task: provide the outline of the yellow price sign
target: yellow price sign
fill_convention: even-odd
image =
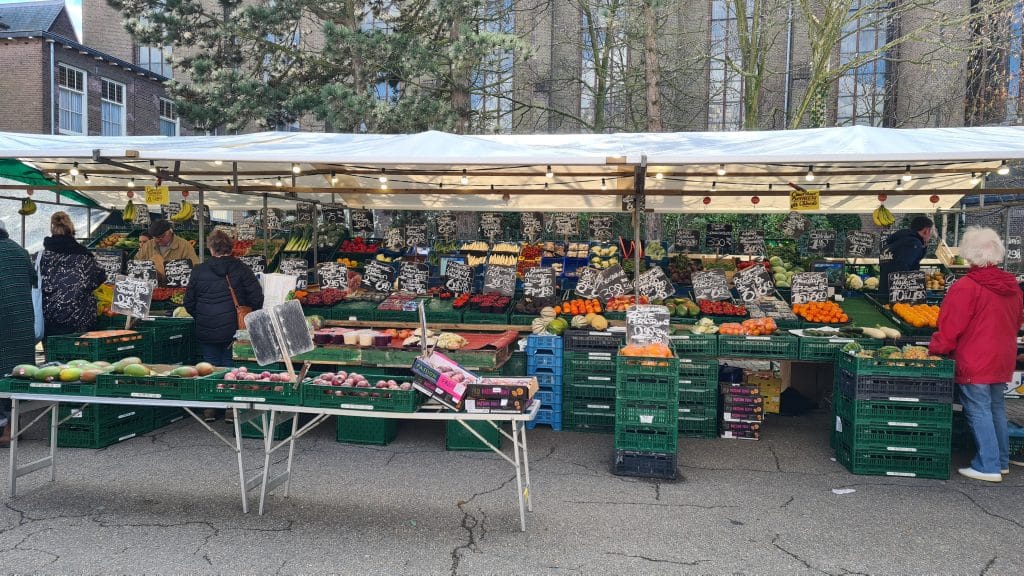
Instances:
[[[790,209],[796,211],[811,211],[820,209],[820,190],[794,190],[790,192]]]
[[[145,203],[148,205],[165,205],[169,204],[169,188],[166,186],[145,186]]]

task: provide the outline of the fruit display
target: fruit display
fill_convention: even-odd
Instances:
[[[130,197],[128,201],[122,211],[122,220],[126,223],[130,223],[134,221],[136,208],[133,201]]]
[[[648,344],[628,344],[619,350],[619,356],[638,357],[651,357],[670,358],[674,356],[672,349],[665,344],[660,342]]]
[[[637,260],[633,258],[627,258],[620,263],[624,272],[628,275],[632,277],[635,273],[637,269],[637,263],[639,263],[639,271],[641,274],[647,270],[648,266],[646,260]]]
[[[182,304],[186,288],[176,288],[158,287],[153,289],[152,297],[152,301],[171,301],[177,304]]]
[[[700,307],[694,301],[689,298],[669,298],[664,300],[654,300],[651,304],[662,305],[667,307],[671,316],[680,318],[689,317],[697,317],[700,313]]]
[[[891,226],[895,223],[895,218],[891,212],[882,203],[878,208],[873,211],[872,216],[873,221],[876,226],[885,228]]]
[[[352,259],[346,257],[336,258],[336,262],[345,266],[350,269],[360,267],[362,266],[362,264]]]
[[[525,244],[521,248],[516,266],[517,266],[517,274],[521,279],[527,270],[539,266],[543,250],[540,244],[533,245],[529,244]]]
[[[483,265],[487,262],[487,257],[482,255],[468,254],[466,257],[466,263],[471,267],[475,267]]]
[[[246,240],[236,240],[233,244],[232,251],[231,255],[235,257],[239,257],[247,255],[254,243],[254,241]]]
[[[816,323],[833,324],[841,324],[849,321],[849,317],[835,301],[826,301],[824,302],[810,302],[802,304],[794,304],[792,308],[794,313],[805,321]]]
[[[312,247],[313,235],[313,228],[310,226],[295,226],[292,230],[289,237],[284,246],[283,250],[286,252],[306,252]]]
[[[543,246],[542,257],[551,258],[566,256],[566,248],[563,244],[549,241],[544,243]]]
[[[154,375],[159,376],[190,378],[208,376],[214,372],[214,367],[208,363],[202,362],[193,366],[178,366],[159,372],[145,365],[139,357],[127,357],[113,363],[103,361],[73,360],[63,364],[51,363],[38,367],[28,364],[15,366],[10,375],[13,378],[41,382],[73,382],[94,383],[98,375],[108,373],[139,377]]]
[[[376,253],[380,247],[380,242],[368,242],[362,237],[355,237],[357,238],[342,240],[339,250],[344,253],[363,254],[369,254]]]
[[[594,268],[603,269],[609,268],[620,263],[620,258],[619,247],[614,245],[596,246],[590,247],[589,256],[589,265]]]
[[[514,243],[499,242],[495,244],[491,250],[493,252],[507,253],[514,254],[518,254],[520,251],[519,245]]]
[[[37,209],[36,203],[30,198],[26,198],[22,200],[21,205],[18,211],[18,214],[24,216],[30,216],[36,213]]]
[[[340,245],[342,241],[348,234],[348,230],[343,224],[333,223],[320,224],[317,231],[318,237],[318,247],[321,249],[331,249]]]
[[[378,262],[388,264],[395,262],[398,258],[390,256],[383,254],[377,254],[374,259]]]
[[[516,254],[492,252],[486,262],[491,265],[512,266],[517,266],[518,257]]]
[[[692,284],[692,273],[704,269],[700,260],[693,260],[684,255],[680,254],[672,257],[669,262],[668,267],[668,275],[673,283],[680,284]]]
[[[285,372],[274,373],[267,371],[249,371],[245,366],[232,369],[221,377],[221,381],[216,384],[216,390],[243,390],[283,392],[286,384],[293,383],[292,376]]]
[[[134,238],[129,238],[125,233],[111,233],[99,241],[95,247],[102,249],[119,249],[131,252],[138,249],[139,245],[138,239]]]
[[[944,275],[939,270],[936,270],[926,273],[925,277],[926,289],[930,291],[940,291],[945,290],[946,283]]]
[[[587,258],[590,250],[589,244],[584,242],[570,242],[568,245],[565,255],[570,258]]]
[[[414,295],[401,293],[391,293],[378,305],[377,309],[381,311],[416,311],[418,301]]]
[[[570,327],[579,330],[588,330],[603,331],[608,328],[609,324],[607,319],[595,313],[588,313],[585,315],[579,315],[573,316],[570,322]]]
[[[530,314],[539,315],[546,307],[553,307],[557,300],[557,297],[538,298],[526,296],[517,301],[514,307],[514,312],[520,314]]]
[[[629,307],[638,304],[649,304],[650,302],[647,296],[640,296],[639,299],[631,295],[624,295],[611,298],[605,304],[605,310],[608,312],[623,312],[627,311]]]
[[[335,288],[326,288],[316,291],[296,291],[296,297],[302,305],[319,306],[332,306],[344,300],[347,294],[346,292]],[[298,292],[302,292],[301,296]]]
[[[173,215],[169,219],[174,222],[187,222],[192,219],[195,211],[193,205],[188,200],[183,198],[181,202],[180,209]]]
[[[484,313],[504,313],[511,303],[511,297],[498,294],[477,294],[469,297],[467,302],[463,306],[470,310],[475,310]]]
[[[879,277],[874,276],[863,278],[856,274],[848,274],[845,283],[846,287],[851,290],[866,291],[876,291],[879,283]]]
[[[320,386],[346,388],[359,388],[391,390],[412,390],[412,383],[408,381],[399,382],[393,379],[386,380],[380,379],[371,384],[367,378],[356,372],[340,371],[336,373],[329,372],[321,374],[311,381],[312,385]],[[339,390],[336,395],[346,395],[346,392]],[[368,396],[371,394],[366,392]]]
[[[541,317],[534,320],[531,325],[531,330],[534,335],[552,335],[561,336],[570,326],[569,322],[565,319],[543,315]]]
[[[745,306],[734,304],[728,301],[715,301],[702,299],[698,301],[698,305],[702,314],[714,316],[735,316],[739,317],[746,316],[748,312]]]
[[[602,307],[600,302],[596,299],[577,299],[565,301],[560,305],[554,307],[554,311],[556,315],[564,314],[572,316],[591,313],[597,314],[602,312]]]
[[[893,313],[912,327],[919,328],[927,328],[936,329],[940,310],[939,305],[920,304],[914,305],[902,303],[898,303],[891,306]]]
[[[714,324],[714,321],[709,318],[702,318],[695,323],[690,329],[690,332],[694,334],[715,334],[719,332],[719,327]]]
[[[873,352],[873,357],[886,360],[899,360],[903,359],[916,360],[941,360],[941,356],[929,355],[927,348],[922,346],[910,345],[906,345],[901,348],[896,346],[884,346]]]
[[[667,252],[664,246],[659,242],[650,242],[646,248],[645,255],[652,260],[661,260],[667,257]]]
[[[475,241],[471,242],[465,242],[460,246],[459,250],[463,252],[486,252],[489,250],[489,246],[486,242],[480,241]]]
[[[785,261],[780,256],[774,256],[769,259],[774,283],[777,288],[791,288],[793,275],[805,271],[800,267]]]
[[[742,323],[723,323],[719,328],[719,333],[726,335],[740,335],[759,336],[770,335],[776,332],[778,328],[773,318],[757,318],[744,320]]]

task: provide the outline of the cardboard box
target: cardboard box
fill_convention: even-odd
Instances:
[[[722,421],[732,423],[759,423],[763,421],[763,415],[758,413],[754,414],[750,413],[740,413],[729,411],[723,411],[722,416]]]
[[[763,397],[759,395],[740,395],[724,394],[722,397],[722,402],[723,406],[751,406],[763,404]]]
[[[433,397],[439,397],[449,396],[454,405],[459,405],[464,398],[468,385],[477,381],[478,377],[442,354],[434,351],[426,358],[417,358],[414,362],[412,368],[413,373],[420,377],[423,382],[431,384],[434,388],[416,388]],[[439,395],[435,392],[428,393],[423,389],[440,390],[445,394]]]
[[[467,385],[467,398],[482,399],[523,399],[528,400],[533,397],[540,388],[536,377],[488,377]]]
[[[724,439],[733,439],[752,440],[756,441],[760,439],[760,432],[738,432],[726,431],[721,433],[720,437]]]
[[[764,413],[771,414],[780,414],[780,396],[764,396],[763,409]]]
[[[751,417],[758,416],[764,412],[764,407],[757,405],[735,405],[731,406],[724,406],[722,410],[724,413],[728,413],[734,416],[749,416]]]
[[[519,398],[485,399],[467,398],[464,402],[466,413],[521,413],[525,412],[532,400],[528,398]]]
[[[720,383],[719,389],[722,394],[737,395],[760,396],[762,393],[761,388],[738,384]]]
[[[752,386],[757,386],[763,388],[776,388],[781,389],[782,381],[781,375],[769,370],[760,370],[756,371],[747,371],[745,374],[745,383]]]

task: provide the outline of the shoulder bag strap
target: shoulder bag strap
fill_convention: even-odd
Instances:
[[[236,294],[231,284],[229,274],[225,274],[225,278],[227,282],[232,299],[234,305],[236,309],[240,306],[237,299]]]

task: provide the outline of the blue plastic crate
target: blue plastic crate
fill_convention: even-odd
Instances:
[[[561,355],[556,356],[550,353],[544,354],[533,354],[527,353],[527,373],[530,374],[532,370],[539,368],[557,368],[560,372],[563,364]]]
[[[562,351],[562,338],[558,336],[529,335],[527,339],[527,350],[555,350]]]
[[[562,397],[561,390],[556,391],[544,390],[540,390],[535,394],[534,398],[540,401],[543,408],[554,407],[560,407],[562,403]]]
[[[545,409],[543,408],[538,410],[535,420],[526,423],[527,430],[533,430],[538,424],[550,426],[554,431],[561,431],[562,427],[562,414],[561,410]]]
[[[526,350],[527,356],[552,357],[560,359],[562,358],[563,352],[562,348],[535,348],[528,345]]]
[[[549,375],[556,376],[560,378],[563,374],[563,369],[561,364],[554,366],[539,366],[533,363],[532,357],[527,357],[527,375],[532,376]]]
[[[537,374],[529,374],[537,379],[539,387],[549,389],[558,388],[560,389],[563,383],[562,375],[558,374],[544,373],[539,373]]]

